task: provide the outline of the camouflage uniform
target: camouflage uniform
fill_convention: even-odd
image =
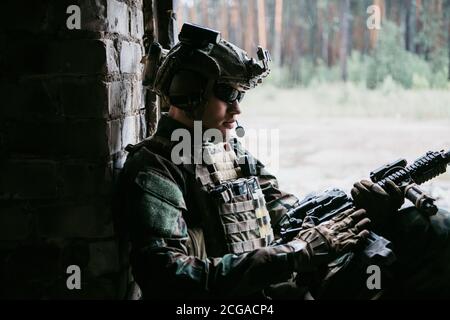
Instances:
[[[287,280],[292,276],[293,268],[289,260],[289,253],[294,250],[287,245],[269,247],[269,243],[264,244],[254,250],[247,250],[238,254],[232,253],[220,240],[225,236],[219,220],[210,214],[208,199],[203,199],[199,184],[191,170],[182,165],[175,165],[170,159],[170,150],[157,143],[163,141],[169,141],[173,130],[184,126],[163,114],[155,136],[134,147],[130,153],[121,174],[120,180],[121,214],[121,226],[129,230],[132,246],[131,261],[135,278],[142,290],[145,298],[178,297],[222,297],[253,296],[269,285]],[[266,171],[261,163],[257,162],[257,175],[272,223],[276,223],[284,212],[297,202],[297,197],[279,191],[276,179]],[[237,152],[244,152],[241,148]]]

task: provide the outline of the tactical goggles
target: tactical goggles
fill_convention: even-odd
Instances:
[[[243,100],[245,93],[244,91],[241,91],[223,83],[216,83],[213,90],[215,96],[219,99],[227,103],[228,104],[232,104],[236,101],[240,102],[239,103]]]

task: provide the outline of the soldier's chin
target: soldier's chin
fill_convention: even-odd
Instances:
[[[233,126],[229,126],[221,125],[219,130],[221,131],[223,139],[224,142],[229,140],[229,139],[232,135],[233,130]]]

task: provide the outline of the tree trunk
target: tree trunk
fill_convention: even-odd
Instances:
[[[242,47],[244,42],[243,43],[242,37],[238,38],[238,35],[240,35],[240,30],[242,30],[242,25],[240,17],[240,1],[236,0],[231,1],[231,7],[230,11],[229,22],[227,27],[229,31],[229,37],[231,42],[236,43],[240,46]],[[227,2],[228,1],[224,1],[226,7]]]
[[[314,0],[307,0],[306,5],[307,3],[308,14],[310,18],[309,24],[309,50],[312,61],[315,65],[317,63],[318,59],[317,32],[318,28],[317,15],[317,2]]]
[[[421,32],[424,28],[424,23],[423,18],[425,18],[421,16],[423,13],[423,8],[422,1],[420,0],[416,0],[415,5],[415,9],[416,13],[415,17],[416,25],[416,33],[417,31]],[[419,55],[425,56],[425,48],[423,44],[424,43],[419,43],[415,45],[415,53]]]
[[[209,27],[209,20],[208,7],[207,0],[201,0],[201,20],[203,25]]]
[[[416,23],[416,0],[407,0],[406,24],[406,49],[411,52],[415,52],[415,45]]]
[[[284,10],[285,14],[284,21],[284,27],[283,45],[282,60],[283,64],[287,66],[289,86],[293,86],[301,82],[301,67],[300,63],[302,58],[302,40],[303,36],[301,27],[299,22],[301,18],[300,13],[300,1],[285,1],[284,4],[285,5]]]
[[[446,2],[445,13],[447,25],[447,40],[448,58],[448,79],[450,82],[450,0],[447,0]]]
[[[174,34],[178,34],[182,27],[182,24],[186,21],[185,12],[186,6],[181,3],[181,1],[178,0],[174,1],[174,6],[176,14],[177,30]]]
[[[391,21],[395,21],[395,16],[393,16],[393,12],[392,7],[393,7],[392,0],[385,0],[385,15],[386,19],[387,19]],[[399,0],[395,0],[397,1]]]
[[[350,56],[352,52],[353,47],[354,27],[354,19],[353,15],[355,3],[351,1],[349,3],[348,18],[347,16],[348,22],[348,36],[347,51],[347,55]]]
[[[365,55],[369,54],[370,50],[371,41],[371,33],[369,29],[367,28],[366,23],[366,19],[363,23],[364,37],[363,51],[363,55]],[[364,8],[365,18],[366,16],[366,11],[368,7],[372,4],[372,0],[365,0],[364,3]]]
[[[385,3],[385,1],[383,0],[374,0],[372,4],[378,7],[379,7],[381,16],[381,22],[383,22],[386,16]],[[373,30],[370,30],[370,48],[373,49],[375,48],[377,43],[380,30],[375,29],[371,29]]]
[[[246,32],[244,32],[245,36],[245,49],[250,55],[253,50],[253,48],[255,44],[254,19],[255,21],[254,12],[254,0],[248,0],[246,4],[247,4],[247,21]]]
[[[265,6],[265,0],[257,0],[258,23],[258,37],[259,43],[257,44],[263,47],[263,48],[267,48],[266,31]]]
[[[341,71],[341,77],[343,81],[347,81],[348,77],[347,63],[348,51],[349,26],[349,18],[350,0],[341,0],[341,36],[340,51],[339,51]]]
[[[391,4],[391,18],[399,27],[401,22],[400,17],[401,7],[403,7],[403,1],[393,1]]]
[[[328,63],[328,57],[329,35],[329,29],[328,12],[329,8],[328,7],[328,2],[325,7],[326,8],[320,8],[318,11],[318,23],[320,35],[320,40],[321,46],[320,51],[321,58],[324,63]]]
[[[351,12],[352,16],[351,21],[351,26],[352,43],[349,44],[349,52],[351,53],[353,49],[357,51],[364,55],[365,45],[365,40],[366,32],[367,28],[366,23],[368,16],[366,12],[367,8],[365,5],[365,1],[358,2],[351,2]]]
[[[282,65],[281,64],[281,36],[282,32],[283,14],[283,0],[275,0],[275,7],[274,30],[274,37],[273,42],[274,46],[273,55],[274,63],[278,66]]]
[[[193,2],[191,8],[190,6],[189,14],[189,18],[191,23],[196,23],[197,21],[197,10],[195,2],[194,4]]]
[[[328,62],[328,66],[330,67],[334,66],[339,57],[339,51],[337,48],[341,47],[340,46],[339,41],[340,37],[338,37],[336,32],[335,32],[333,28],[329,28],[329,43]],[[338,16],[340,13],[340,8],[336,7],[340,4],[337,2],[329,2],[328,9],[329,7],[329,21],[333,21],[334,17]]]
[[[229,10],[228,9],[228,2],[226,1],[222,1],[220,16],[220,26],[219,31],[220,29],[223,38],[228,39],[229,39],[228,28],[229,23],[228,14]],[[232,3],[231,13],[232,12],[233,14],[234,8],[234,3]]]
[[[397,11],[398,9],[398,21],[397,23],[400,29],[400,32],[403,37],[404,44],[404,48],[407,49],[406,43],[407,37],[407,26],[406,22],[407,18],[407,1],[409,0],[402,0],[398,5]]]

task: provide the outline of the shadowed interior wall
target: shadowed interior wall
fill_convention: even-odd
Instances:
[[[141,59],[144,53],[142,38],[144,34],[143,5],[142,0],[41,0],[27,1],[7,0],[2,3],[0,23],[0,89],[2,99],[0,113],[0,297],[8,298],[124,298],[129,279],[129,271],[126,248],[119,245],[114,229],[111,211],[111,195],[114,178],[125,160],[124,147],[130,143],[137,143],[148,135],[148,122],[154,127],[155,118],[146,116],[145,96],[141,83]],[[81,270],[81,289],[68,290],[66,268],[71,265],[78,265]],[[66,23],[71,14],[66,11],[70,5],[77,5],[81,10],[81,30],[68,30]]]

